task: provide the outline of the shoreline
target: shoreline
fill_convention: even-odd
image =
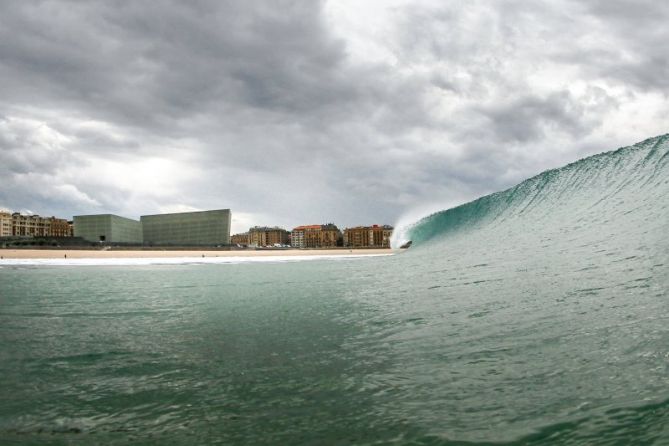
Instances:
[[[0,253],[2,259],[116,259],[141,258],[149,259],[156,258],[220,258],[243,257],[288,257],[301,256],[316,257],[382,255],[389,255],[396,254],[399,250],[386,248],[352,249],[297,249],[275,250],[232,250],[228,251],[204,249],[200,250],[191,249],[187,250],[102,250],[96,249],[92,250],[78,249],[15,249],[1,248]]]

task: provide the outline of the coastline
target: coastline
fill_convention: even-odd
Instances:
[[[0,255],[3,259],[97,259],[164,258],[218,258],[245,257],[282,257],[305,256],[314,257],[323,256],[327,257],[340,256],[388,255],[395,254],[400,250],[390,249],[297,249],[275,250],[232,250],[228,251],[203,249],[199,250],[128,250],[124,249],[114,250],[55,249],[15,249],[1,248]]]

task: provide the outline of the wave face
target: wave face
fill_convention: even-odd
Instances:
[[[669,444],[668,424],[669,296],[669,135],[663,135],[618,150],[589,157],[529,179],[510,189],[425,217],[407,231],[414,245],[402,256],[402,277],[411,284],[405,285],[414,317],[430,328],[410,335],[403,347],[414,352],[403,372],[408,376],[432,369],[446,374],[439,378],[423,374],[424,398],[431,398],[434,412],[463,423],[461,433],[451,426],[449,439],[520,444]],[[486,431],[485,412],[490,426],[497,426],[497,438]],[[406,308],[406,302],[398,302],[389,312]],[[482,429],[477,433],[467,431],[467,426]],[[445,403],[449,397],[458,400],[457,404]]]
[[[666,225],[666,208],[669,189],[669,134],[649,139],[632,146],[586,158],[561,168],[547,171],[505,191],[488,195],[466,204],[431,215],[417,222],[409,231],[409,237],[416,245],[437,239],[475,233],[489,232],[498,237],[516,234],[526,237],[533,234],[546,238],[559,234],[563,237],[591,232],[610,236],[628,231],[632,234],[638,233],[641,228],[651,229],[655,225]]]

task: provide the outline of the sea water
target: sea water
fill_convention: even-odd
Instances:
[[[0,270],[0,444],[669,444],[669,138],[664,136],[548,171],[513,188],[428,217],[405,230],[414,243],[409,250],[393,256],[244,263],[49,265],[3,260]]]

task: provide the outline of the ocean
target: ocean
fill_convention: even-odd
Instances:
[[[0,444],[439,444],[560,445],[669,444],[669,136],[661,136],[543,173],[512,188],[427,217],[401,230],[402,238],[414,241],[411,248],[393,256],[210,264],[204,262],[84,264],[0,261]]]

